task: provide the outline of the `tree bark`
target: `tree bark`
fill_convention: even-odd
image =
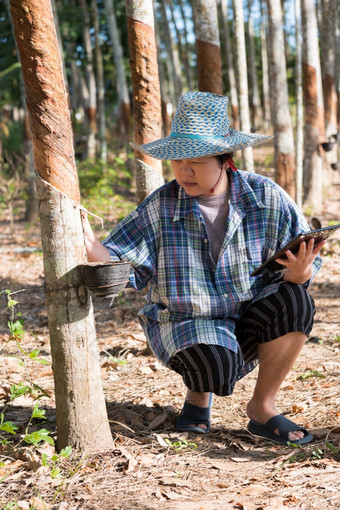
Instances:
[[[127,0],[126,5],[128,21],[128,31],[130,54],[130,62],[133,91],[134,139],[136,144],[141,145],[161,138],[162,134],[160,87],[158,75],[157,54],[154,29],[154,20],[152,0],[145,0],[141,2],[137,0]],[[154,159],[136,150],[135,166],[136,170],[137,200],[140,204],[149,194],[160,186],[163,182],[161,161]]]
[[[31,127],[36,171],[41,176],[37,179],[40,204],[40,212],[48,315],[55,388],[58,440],[58,449],[70,445],[87,453],[112,447],[112,438],[107,417],[99,363],[91,298],[82,286],[78,265],[85,262],[85,249],[79,207],[79,189],[73,149],[72,129],[66,91],[64,86],[61,62],[51,8],[50,0],[11,0],[11,13],[22,66],[28,108],[31,116]]]
[[[269,128],[271,121],[270,98],[269,75],[268,67],[267,36],[267,25],[265,11],[265,0],[261,0],[261,25],[260,29],[261,45],[262,69],[262,81],[263,103],[263,119],[264,129],[266,132]]]
[[[286,62],[284,40],[282,12],[280,0],[267,0],[269,39],[268,51],[269,57],[269,71],[271,87],[271,108],[275,139],[274,143],[275,147],[275,180],[282,187],[295,199],[295,156],[293,130],[289,107],[288,87],[286,73]]]
[[[233,60],[233,53],[230,35],[229,23],[228,14],[228,0],[219,0],[218,4],[220,12],[222,39],[224,42],[225,55],[226,59],[229,85],[229,89],[228,91],[230,98],[231,113],[233,121],[233,128],[237,130],[239,129],[239,113],[238,98],[236,84],[234,65]]]
[[[257,74],[256,65],[256,58],[254,42],[254,28],[253,24],[251,11],[252,7],[252,0],[249,0],[248,3],[249,7],[248,18],[248,33],[249,55],[250,78],[251,92],[250,99],[251,109],[251,123],[253,132],[257,131],[259,127],[259,94]]]
[[[87,0],[79,0],[84,18],[83,37],[86,55],[86,74],[89,96],[89,101],[86,110],[88,124],[87,157],[94,162],[96,155],[96,145],[97,123],[97,88],[93,62],[93,52],[90,31],[90,19],[88,9]]]
[[[131,126],[131,114],[129,94],[125,72],[123,56],[123,50],[119,34],[114,8],[113,0],[104,0],[109,32],[113,47],[113,55],[115,66],[117,85],[117,90],[119,106],[119,116],[118,123],[120,130],[120,134],[124,144],[128,142]]]
[[[170,29],[169,22],[166,10],[166,4],[165,0],[160,0],[160,5],[161,13],[163,21],[163,31],[165,39],[167,55],[168,55],[169,71],[169,81],[173,80],[174,84],[175,94],[175,105],[182,92],[183,88],[182,79],[182,75],[180,63],[177,48],[174,42]]]
[[[304,204],[315,214],[319,213],[322,208],[322,198],[323,176],[322,159],[320,151],[320,143],[323,136],[322,129],[324,126],[324,119],[321,74],[319,53],[317,21],[314,0],[301,0],[302,14],[303,52],[302,58],[303,76],[303,88],[305,119],[304,138],[304,166],[303,170],[304,178]]]
[[[100,158],[102,163],[106,168],[107,158],[106,126],[105,103],[104,73],[103,58],[100,43],[99,35],[100,31],[100,25],[97,4],[97,0],[91,0],[91,5],[93,24],[95,32],[95,56],[97,85],[98,107],[99,138],[100,148]]]
[[[236,58],[239,95],[239,107],[240,127],[242,132],[250,133],[250,122],[248,96],[247,62],[246,56],[245,39],[244,26],[243,5],[242,0],[233,0],[233,6],[235,26]],[[242,156],[244,169],[248,171],[254,171],[253,151],[251,147],[242,150]]]
[[[336,0],[321,0],[322,18],[322,22],[320,42],[321,49],[322,77],[324,105],[325,125],[325,137],[327,141],[333,135],[337,133],[337,98],[335,82],[335,56],[336,48],[335,43],[336,35],[337,13]],[[336,145],[334,149],[327,155],[330,162],[337,156]]]
[[[218,23],[217,5],[215,0],[193,0],[193,8],[194,22],[196,41],[197,63],[197,72],[198,90],[218,94],[223,94],[222,76],[222,72]]]
[[[301,19],[301,0],[295,0],[295,27],[296,55],[295,71],[296,77],[295,85],[296,95],[296,142],[295,146],[296,154],[296,202],[299,207],[302,208],[303,202],[303,126],[303,101],[302,78],[302,42]]]

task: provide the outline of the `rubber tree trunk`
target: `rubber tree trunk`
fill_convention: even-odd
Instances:
[[[70,445],[86,453],[111,448],[112,438],[108,422],[102,384],[91,297],[82,286],[78,265],[85,262],[85,249],[79,207],[79,189],[73,149],[72,129],[66,91],[63,80],[62,68],[51,7],[50,0],[11,0],[11,13],[22,66],[28,109],[30,113],[35,166],[38,175],[38,193],[40,201],[40,211],[46,294],[55,388],[58,440],[58,449]]]
[[[334,141],[332,136],[337,133],[337,99],[335,79],[335,63],[336,49],[335,45],[336,37],[337,11],[337,4],[340,0],[321,0],[322,16],[322,22],[320,42],[321,47],[322,79],[324,104],[325,124],[325,135],[326,141],[330,139]],[[337,160],[337,144],[335,144],[332,150],[326,153],[327,161],[331,164]]]
[[[302,208],[303,202],[303,100],[302,77],[302,41],[301,18],[301,0],[295,0],[295,31],[296,51],[295,74],[296,106],[296,141],[295,145],[296,155],[295,162],[296,160],[296,202],[299,207]]]
[[[242,0],[233,0],[233,5],[235,28],[236,65],[237,71],[238,88],[239,96],[239,106],[240,128],[242,132],[250,133],[250,121],[248,97],[247,61],[246,56],[245,36],[244,25],[243,4]],[[253,152],[251,146],[242,151],[242,156],[244,169],[248,171],[254,171],[254,167]]]
[[[304,139],[304,166],[303,170],[304,178],[304,203],[312,212],[316,214],[320,212],[322,208],[323,171],[320,144],[323,139],[324,116],[322,90],[321,73],[319,53],[317,20],[315,6],[313,0],[301,0],[302,15],[303,53],[302,57],[303,75],[303,89],[305,118]]]
[[[100,151],[100,159],[105,169],[107,162],[107,153],[106,130],[105,100],[104,71],[103,59],[100,42],[100,24],[97,4],[97,0],[91,0],[91,7],[93,24],[95,32],[94,34],[95,44],[95,61],[97,88],[98,110],[99,137]]]
[[[131,123],[131,114],[129,94],[125,72],[123,56],[123,51],[116,19],[113,0],[104,0],[109,32],[112,43],[113,51],[113,57],[115,66],[116,78],[117,82],[116,82],[119,106],[119,116],[118,123],[123,144],[126,144],[129,138]]]
[[[222,40],[224,44],[225,55],[227,67],[228,80],[229,84],[228,94],[227,94],[230,98],[231,113],[233,121],[233,128],[237,130],[239,129],[239,115],[238,111],[239,109],[234,66],[233,57],[233,53],[230,35],[229,23],[228,16],[228,0],[219,0],[218,6],[220,10],[221,30]]]
[[[263,121],[264,129],[267,133],[271,122],[270,97],[269,74],[268,66],[267,35],[267,23],[265,11],[266,7],[265,0],[261,0],[261,24],[260,28],[261,48],[262,70],[262,81],[263,103],[262,102],[263,110]]]
[[[156,44],[155,40],[153,6],[152,0],[126,0],[126,6],[128,21],[128,32],[130,55],[130,63],[133,91],[134,139],[135,143],[139,145],[153,141],[162,137],[162,124],[160,90],[158,72]],[[137,201],[141,202],[153,191],[163,184],[162,169],[161,161],[155,159],[136,151],[135,165],[136,171]]]
[[[259,127],[259,105],[260,101],[259,94],[258,82],[256,66],[255,42],[254,27],[252,17],[252,0],[249,0],[248,4],[249,8],[248,17],[248,35],[249,57],[248,61],[250,70],[250,82],[251,92],[250,96],[251,112],[251,123],[252,131],[257,131]]]
[[[268,38],[269,72],[271,88],[270,89],[272,120],[274,129],[275,163],[275,181],[295,200],[295,154],[294,141],[291,116],[289,109],[289,101],[286,71],[286,62],[284,40],[282,12],[280,0],[267,0],[268,27],[269,31]]]
[[[335,70],[335,79],[337,99],[337,131],[340,132],[340,7],[338,3],[337,8],[337,13],[336,19],[337,21],[336,26],[335,49],[336,47]],[[340,141],[338,141],[338,146],[339,150],[338,157],[338,162],[340,159]]]
[[[182,40],[182,35],[178,27],[174,13],[173,3],[172,0],[168,0],[168,4],[170,9],[171,16],[171,20],[174,27],[176,36],[178,51],[180,59],[186,80],[187,87],[191,90],[193,86],[191,76],[189,58],[189,54],[185,50]]]
[[[87,156],[90,160],[94,161],[96,157],[96,146],[97,124],[97,87],[93,61],[94,61],[90,29],[90,20],[87,2],[87,0],[79,0],[82,12],[84,18],[83,37],[86,55],[86,76],[89,95],[88,98],[88,104],[86,108],[86,112],[88,124],[87,151]]]
[[[218,17],[216,0],[193,0],[193,6],[194,24],[196,40],[197,64],[197,74],[198,90],[218,94],[223,94],[221,57],[218,24]]]
[[[161,53],[160,41],[159,30],[159,24],[157,21],[155,6],[154,7],[154,13],[155,33],[157,53],[157,61],[158,65],[159,77],[161,100],[162,124],[162,136],[169,136],[171,128],[171,124],[168,112],[168,108],[169,100],[163,64]]]
[[[191,81],[188,81],[191,91],[194,87],[194,80],[195,82],[194,72],[192,66],[192,54],[188,38],[187,17],[184,11],[183,4],[182,0],[178,0],[178,5],[180,10],[181,16],[181,20],[183,24],[183,35],[185,43],[185,47],[184,51],[188,63],[188,67],[187,72],[189,76],[188,79]],[[190,1],[187,7],[192,8]],[[192,10],[188,17],[192,16]]]
[[[168,55],[169,73],[169,81],[173,79],[174,85],[175,94],[174,103],[176,104],[178,99],[182,93],[183,87],[182,73],[178,54],[177,47],[173,39],[172,34],[170,30],[169,21],[166,8],[166,4],[165,0],[161,0],[159,2],[163,24],[162,28],[165,40],[167,55]]]

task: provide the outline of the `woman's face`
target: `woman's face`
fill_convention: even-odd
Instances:
[[[178,160],[172,160],[171,163],[175,178],[179,185],[183,187],[186,193],[191,196],[200,196],[198,195],[209,196],[218,195],[226,191],[228,186],[228,180],[226,170],[228,167],[228,163],[224,163],[222,167],[216,157],[205,157],[203,158],[198,158]]]

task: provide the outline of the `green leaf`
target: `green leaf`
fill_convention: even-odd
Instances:
[[[24,385],[21,381],[18,385],[14,384],[11,386],[10,391],[11,389],[10,398],[13,400],[27,393],[31,393],[31,387]]]
[[[0,425],[0,430],[9,433],[13,434],[17,433],[14,431],[18,430],[18,428],[13,422],[9,421],[5,422]]]
[[[59,456],[62,457],[68,457],[70,456],[72,452],[72,447],[70,446],[68,446],[66,447],[59,452]]]
[[[308,369],[310,370],[308,370],[300,376],[297,378],[300,380],[304,380],[312,377],[325,378],[327,377],[322,373],[316,370]]]
[[[49,465],[47,455],[48,454],[44,453],[42,455],[42,462],[43,466],[48,467]]]
[[[54,466],[51,471],[51,476],[52,478],[56,478],[60,476],[60,468],[56,466]]]
[[[34,350],[29,353],[29,358],[32,359],[36,358],[36,357],[40,352],[39,348]]]
[[[26,434],[23,439],[26,443],[30,444],[37,445],[42,441],[46,442],[54,446],[54,440],[50,437],[50,433],[48,430],[44,429],[40,429],[30,434]]]
[[[39,405],[37,402],[32,413],[32,418],[37,418],[42,419],[40,418],[45,418],[45,415],[46,411],[42,409],[39,409]]]
[[[43,365],[50,365],[50,362],[47,360],[40,358],[34,358],[34,361],[39,363]]]

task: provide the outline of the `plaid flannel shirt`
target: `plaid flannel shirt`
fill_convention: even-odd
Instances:
[[[188,196],[176,181],[165,184],[144,200],[140,206],[115,227],[103,243],[109,250],[112,260],[119,259],[129,261],[132,267],[128,286],[140,290],[149,284],[147,302],[138,315],[153,352],[165,365],[176,352],[198,343],[215,344],[227,347],[236,353],[239,347],[235,334],[235,324],[249,304],[275,292],[282,281],[282,271],[265,273],[251,278],[250,273],[300,232],[309,229],[306,220],[293,201],[283,190],[270,179],[250,172],[237,171],[230,173],[230,189],[229,210],[224,239],[217,264],[213,260],[210,254],[208,236],[197,198]],[[317,257],[313,264],[313,277],[321,265],[321,258]],[[244,367],[243,376],[257,364],[255,360]]]

